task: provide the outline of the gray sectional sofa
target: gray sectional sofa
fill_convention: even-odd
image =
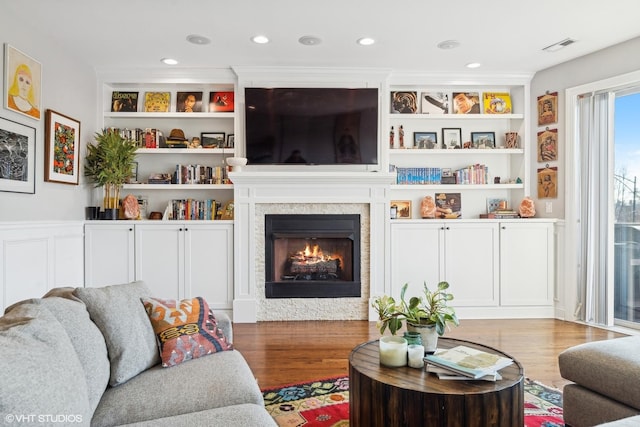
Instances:
[[[221,351],[165,368],[161,364],[152,328],[140,298],[150,296],[148,288],[141,282],[131,284],[91,289],[58,288],[41,298],[23,301],[8,308],[0,321],[0,360],[4,369],[0,379],[0,413],[8,425],[15,421],[18,425],[137,426],[277,426],[265,409],[260,389],[246,361],[237,350]],[[230,319],[219,312],[216,316],[220,328],[230,343],[233,339]]]
[[[559,365],[561,377],[573,382],[563,387],[563,406],[564,420],[567,426],[576,427],[596,426],[605,423],[606,427],[621,426],[640,426],[640,344],[640,336],[631,336],[622,338],[586,343],[572,347],[559,354]]]

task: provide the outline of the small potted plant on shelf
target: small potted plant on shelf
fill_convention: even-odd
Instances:
[[[135,141],[124,138],[118,133],[106,129],[95,134],[96,144],[88,144],[87,153],[85,160],[84,173],[98,187],[104,187],[104,198],[103,203],[105,211],[105,219],[118,219],[119,200],[121,187],[131,177],[137,148]]]
[[[446,292],[450,285],[445,280],[437,284],[437,290],[430,291],[425,282],[422,295],[411,297],[407,303],[405,296],[408,284],[404,284],[401,290],[399,304],[391,297],[386,295],[376,298],[372,304],[373,308],[377,311],[379,319],[377,325],[382,335],[388,327],[393,336],[402,326],[402,322],[406,321],[408,330],[419,332],[426,352],[435,351],[437,344],[437,338],[445,333],[445,329],[452,324],[458,326],[459,322],[454,308],[448,304],[454,298],[453,294]]]

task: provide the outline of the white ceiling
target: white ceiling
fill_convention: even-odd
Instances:
[[[635,37],[640,36],[640,0],[630,0],[457,0],[442,1],[422,0],[315,0],[99,0],[8,0],[2,2],[1,8],[27,24],[27,30],[51,39],[97,68],[120,65],[124,67],[161,67],[160,58],[171,57],[180,61],[180,67],[270,66],[367,67],[412,71],[464,73],[466,63],[479,62],[483,65],[473,73],[532,73]],[[542,48],[567,38],[576,39],[576,43],[554,53],[543,52]],[[188,34],[198,34],[212,39],[209,45],[192,45],[185,40]],[[312,35],[323,39],[320,45],[306,46],[297,42],[304,35]],[[436,45],[443,40],[458,40],[461,46],[451,50],[439,50]],[[266,45],[253,44],[249,38],[256,34],[266,34],[272,41]],[[356,45],[356,39],[367,35],[377,40],[375,45],[367,47]],[[5,40],[18,48],[23,34],[17,34],[15,40]]]

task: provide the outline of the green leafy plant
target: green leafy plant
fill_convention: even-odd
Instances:
[[[117,208],[118,206],[121,186],[131,177],[137,147],[135,141],[124,138],[117,133],[106,129],[95,134],[96,144],[88,144],[84,167],[84,174],[99,187],[104,186],[104,208]]]
[[[372,307],[377,311],[379,319],[377,325],[382,335],[388,327],[393,336],[402,327],[402,321],[417,325],[434,325],[438,334],[442,336],[449,325],[460,325],[454,308],[448,304],[454,299],[453,294],[446,292],[450,285],[445,280],[437,284],[436,291],[430,291],[428,287],[424,282],[422,295],[411,297],[407,303],[405,296],[408,283],[403,284],[398,304],[393,297],[384,295],[373,300]]]

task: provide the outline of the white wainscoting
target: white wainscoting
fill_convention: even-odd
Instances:
[[[84,237],[82,221],[50,223],[30,222],[0,223],[0,307],[4,313],[5,308],[20,300],[41,297],[49,290],[56,287],[69,286],[75,287],[83,286],[83,259]]]

